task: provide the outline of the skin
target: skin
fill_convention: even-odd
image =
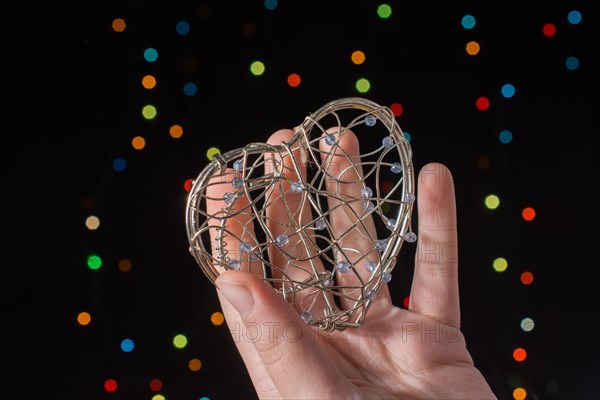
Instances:
[[[441,163],[429,163],[422,168],[416,180],[417,189],[418,237],[414,276],[408,310],[392,304],[388,286],[384,285],[369,309],[365,323],[359,328],[352,328],[339,332],[323,332],[303,322],[298,312],[255,273],[246,271],[243,265],[240,271],[224,271],[217,279],[218,294],[227,323],[233,332],[243,327],[262,327],[260,335],[253,336],[251,341],[234,335],[234,340],[244,362],[259,398],[264,399],[463,399],[497,399],[486,380],[475,366],[460,329],[460,312],[458,278],[457,225],[454,187],[451,172]],[[357,138],[351,132],[339,143],[351,156],[359,154]],[[290,130],[279,130],[271,136],[268,143],[277,144],[289,140],[294,133]],[[231,186],[217,183],[206,190],[209,196],[220,199]],[[343,231],[348,215],[331,215],[331,225],[334,231]],[[280,203],[274,201],[270,217],[286,220],[286,215]],[[208,212],[217,212],[222,206],[222,201],[208,201]],[[242,220],[228,226],[232,233],[242,233]],[[350,236],[347,240],[361,247],[361,235]],[[436,256],[430,249],[446,249]],[[360,192],[360,186],[342,189]],[[374,227],[368,222],[363,228],[370,231]],[[242,197],[235,206],[244,207],[244,201]],[[272,190],[285,190],[289,187],[283,186]],[[302,219],[312,217],[305,214]]]

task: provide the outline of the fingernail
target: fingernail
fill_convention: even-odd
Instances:
[[[225,297],[234,307],[238,311],[242,317],[250,313],[254,306],[254,301],[252,293],[247,286],[225,279],[220,279],[218,283],[218,289],[222,292]]]

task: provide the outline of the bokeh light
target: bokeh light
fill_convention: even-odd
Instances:
[[[480,46],[478,42],[474,41],[471,41],[467,43],[465,47],[466,52],[470,55],[473,56],[477,55],[480,51]]]
[[[490,105],[490,102],[488,98],[483,96],[481,97],[479,97],[476,101],[476,106],[479,110],[484,111],[488,109]]]
[[[169,129],[169,135],[173,138],[177,139],[182,137],[183,133],[183,127],[177,124],[173,124]]]
[[[355,86],[357,91],[361,93],[365,93],[369,91],[371,86],[370,81],[365,78],[361,78],[356,81],[356,82]]]
[[[212,324],[216,326],[218,326],[222,325],[225,320],[224,315],[220,312],[217,311],[217,312],[212,313],[211,317],[210,318]]]
[[[514,400],[525,400],[527,396],[527,393],[525,389],[520,387],[513,389],[513,396]]]
[[[515,361],[520,362],[524,361],[527,357],[527,353],[525,349],[518,347],[520,348],[516,348],[513,352],[513,357]]]
[[[122,158],[118,158],[114,159],[112,164],[113,168],[116,172],[122,172],[126,170],[127,166],[127,162]]]
[[[404,308],[408,309],[410,304],[410,296],[405,296],[403,300],[403,302]]]
[[[295,73],[293,73],[289,75],[287,79],[287,82],[290,87],[297,87],[299,86],[301,82],[301,78],[299,74]]]
[[[155,378],[150,381],[149,386],[151,390],[151,391],[156,392],[160,391],[163,387],[163,382],[159,379]]]
[[[478,157],[476,161],[477,166],[479,169],[486,170],[490,168],[491,166],[491,158],[488,156],[486,155],[482,155]]]
[[[511,142],[513,138],[512,132],[508,130],[503,130],[499,133],[498,137],[499,141],[504,144],[507,144]]]
[[[137,136],[133,138],[132,139],[131,143],[133,148],[136,150],[141,150],[145,147],[146,143],[145,139],[141,136]]]
[[[532,318],[526,317],[521,320],[520,326],[523,331],[528,332],[532,331],[534,329],[535,325],[535,324]]]
[[[514,96],[515,92],[515,88],[512,84],[508,83],[502,86],[501,91],[502,96],[506,98],[511,98]]]
[[[385,3],[378,5],[377,11],[377,15],[382,19],[386,19],[390,17],[392,13],[392,9],[390,5]]]
[[[552,37],[556,34],[557,30],[556,26],[554,24],[550,23],[543,24],[542,31],[545,37]]]
[[[158,51],[154,48],[150,47],[144,50],[144,59],[148,62],[154,62],[157,60],[158,56]]]
[[[530,207],[527,207],[522,210],[522,218],[526,221],[532,221],[536,216],[536,212],[534,208]]]
[[[275,10],[278,6],[278,0],[264,0],[264,5],[267,10]]]
[[[152,396],[151,400],[166,400],[165,396],[161,394],[156,394]]]
[[[188,34],[190,30],[190,26],[188,22],[186,21],[179,21],[176,25],[176,32],[180,35],[186,35]]]
[[[582,19],[582,14],[577,10],[573,10],[569,12],[567,18],[570,24],[576,25],[580,23]]]
[[[95,254],[92,254],[87,257],[87,265],[90,269],[94,270],[98,270],[102,265],[102,261],[101,257]]]
[[[188,363],[188,367],[191,371],[195,372],[199,371],[202,367],[202,361],[196,358],[192,358]]]
[[[404,110],[402,105],[399,103],[394,103],[390,105],[390,109],[395,116],[398,117],[402,115]]]
[[[476,24],[476,19],[473,15],[467,14],[462,17],[461,23],[463,27],[463,28],[468,30],[473,29]]]
[[[157,82],[156,78],[152,75],[145,75],[142,79],[142,86],[146,89],[152,89],[156,86]]]
[[[506,271],[507,267],[508,267],[508,263],[506,259],[502,257],[497,257],[493,262],[493,269],[498,272],[502,272]]]
[[[534,276],[532,272],[528,271],[524,271],[520,276],[520,280],[522,284],[526,285],[530,285],[534,280]]]
[[[570,70],[576,70],[579,66],[579,60],[577,57],[571,56],[572,57],[568,57],[565,62],[565,66]]]
[[[255,61],[250,64],[250,70],[253,75],[258,76],[263,75],[266,69],[264,63],[260,61]]]
[[[151,105],[145,105],[142,109],[142,114],[145,119],[150,120],[151,120],[155,118],[157,114],[157,110],[155,106]]]
[[[134,342],[130,339],[123,339],[121,342],[120,346],[123,352],[131,352],[134,348],[135,347]]]
[[[123,32],[126,28],[126,22],[124,19],[120,18],[115,18],[112,22],[112,29],[116,32]]]
[[[80,312],[77,316],[77,322],[82,326],[86,326],[90,324],[91,320],[91,315],[87,312]]]
[[[117,390],[118,385],[116,380],[112,379],[107,379],[104,383],[104,389],[108,392],[113,392]]]
[[[193,82],[186,82],[183,87],[184,94],[187,96],[193,96],[197,94],[198,90],[198,89],[197,85]]]
[[[364,52],[360,50],[355,50],[351,55],[351,60],[354,64],[359,65],[363,64],[365,62],[366,58],[366,57]]]
[[[188,340],[186,336],[182,334],[177,334],[173,339],[173,344],[176,348],[181,349],[186,347],[188,343]]]
[[[192,178],[185,180],[184,185],[183,185],[185,190],[188,192],[191,190],[193,183],[194,182]]]
[[[85,221],[85,225],[89,230],[93,231],[98,229],[100,225],[100,221],[98,217],[94,215],[91,215],[87,217]]]
[[[123,258],[119,260],[117,266],[120,272],[128,272],[130,271],[132,267],[132,263],[130,259],[126,258]]]
[[[500,204],[500,200],[498,196],[494,194],[490,194],[485,197],[484,202],[485,205],[488,209],[493,210],[498,208]]]

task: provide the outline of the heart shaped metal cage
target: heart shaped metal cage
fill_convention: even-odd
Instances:
[[[233,269],[249,270],[260,275],[282,296],[295,306],[304,321],[323,330],[357,328],[363,323],[370,305],[375,299],[381,287],[390,281],[403,242],[415,242],[417,236],[409,229],[415,196],[411,147],[390,109],[363,98],[352,97],[333,100],[306,117],[302,124],[296,127],[292,140],[280,144],[254,143],[216,156],[197,176],[188,195],[186,211],[186,225],[191,253],[205,274],[214,283],[220,272]],[[345,134],[356,136],[360,142],[359,154],[349,154],[341,145]],[[207,211],[207,202],[211,202],[211,212]]]

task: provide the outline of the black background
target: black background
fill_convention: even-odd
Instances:
[[[275,10],[267,10],[262,2],[180,1],[114,1],[77,3],[23,2],[13,10],[3,4],[2,75],[2,267],[3,359],[6,369],[2,391],[22,398],[151,399],[150,379],[161,378],[166,399],[251,398],[255,394],[225,325],[213,326],[209,316],[219,308],[215,292],[189,254],[185,226],[185,181],[194,177],[208,161],[204,153],[213,145],[225,152],[253,141],[264,141],[275,129],[296,127],[307,114],[334,98],[358,95],[353,82],[365,76],[373,86],[365,96],[381,104],[402,103],[404,112],[397,121],[410,134],[416,169],[430,161],[444,162],[453,171],[458,201],[461,297],[464,332],[475,361],[500,399],[512,398],[512,389],[523,386],[531,399],[596,399],[599,352],[596,289],[598,206],[598,125],[600,85],[598,78],[598,15],[590,2],[567,1],[533,6],[522,2],[389,2],[394,12],[387,21],[376,17],[377,1],[281,1]],[[411,271],[404,267],[390,284],[398,305],[409,292]],[[499,194],[502,206],[492,212],[482,202],[489,192]],[[104,266],[95,272],[85,266],[89,253],[101,254]],[[249,74],[249,64],[257,58],[266,64],[266,73],[258,77]],[[101,218],[101,229],[88,232],[83,221],[91,213]],[[139,112],[146,103],[158,108],[158,118],[147,122]],[[490,267],[497,256],[507,257],[510,267],[502,274]],[[186,349],[176,350],[170,340],[180,332],[190,339]],[[151,73],[159,80],[155,90],[143,89],[140,78]],[[352,65],[349,55],[358,48],[368,55],[364,65]],[[168,127],[177,122],[185,128],[182,139],[169,138]],[[463,49],[469,40],[479,41],[482,52],[471,57]],[[535,207],[538,217],[528,223],[519,216],[525,206]],[[303,77],[299,88],[288,87],[285,78],[294,71]],[[159,50],[157,62],[145,62],[142,52],[150,46]],[[93,315],[90,326],[80,327],[75,319],[82,310]],[[516,96],[504,99],[499,90],[505,82],[515,85]],[[135,151],[129,143],[139,134],[148,142],[144,151]],[[469,31],[460,26],[465,13],[476,16],[476,26]],[[518,276],[527,269],[535,274],[533,285],[522,286]],[[529,354],[523,363],[513,361],[512,350],[523,346]],[[536,322],[534,331],[523,333],[518,324],[526,316]],[[514,141],[503,145],[497,138],[502,128],[513,131]],[[117,16],[127,21],[126,31],[115,33],[110,25]],[[174,26],[183,19],[192,26],[189,35],[178,35]],[[482,95],[490,98],[490,109],[479,112],[474,101]],[[186,96],[181,87],[190,80],[200,88],[195,96]],[[117,261],[129,257],[134,265],[129,273],[119,272]],[[186,364],[193,356],[202,360],[202,370],[191,373]],[[111,168],[114,158],[125,158],[128,168],[122,173]],[[124,338],[134,339],[135,349],[127,354],[118,347]],[[115,393],[104,392],[103,383],[111,377],[120,385]],[[584,17],[576,26],[567,21],[569,11],[577,9]],[[544,23],[556,24],[557,34],[549,38],[541,33]],[[579,58],[580,68],[570,71],[564,64],[570,55]],[[242,32],[246,22],[256,27],[253,35]],[[488,169],[478,163],[482,156],[490,160]]]

